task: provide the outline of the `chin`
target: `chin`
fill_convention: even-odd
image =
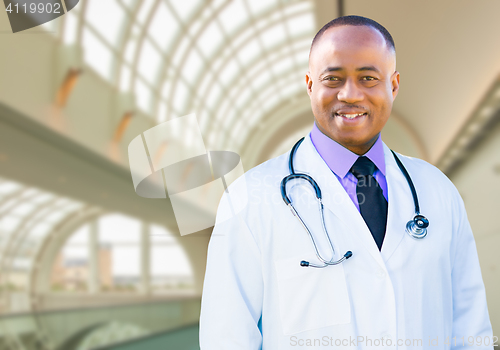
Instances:
[[[332,139],[336,140],[339,143],[345,146],[359,146],[368,144],[374,140],[375,139],[376,141],[376,136],[372,137],[368,135],[361,135],[358,133],[352,133],[339,135],[338,133],[336,134],[331,134],[336,137]]]

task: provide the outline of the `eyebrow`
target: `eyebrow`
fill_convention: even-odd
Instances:
[[[381,72],[375,67],[373,66],[364,66],[366,67],[361,67],[356,69],[356,71],[373,71],[379,73]]]
[[[357,72],[366,71],[373,71],[379,73],[381,72],[374,66],[364,66],[356,69]],[[321,73],[323,74],[329,72],[333,72],[345,70],[341,67],[328,67]]]

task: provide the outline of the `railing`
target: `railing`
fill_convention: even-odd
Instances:
[[[132,340],[127,341],[117,344],[96,349],[94,350],[159,350],[157,349],[166,350],[199,350],[199,324],[180,328]]]
[[[30,350],[35,349],[58,350],[76,350],[84,340],[98,330],[103,329],[111,323],[124,325],[143,330],[141,337],[160,334],[183,327],[197,325],[201,304],[200,297],[176,300],[132,303],[112,306],[92,307],[7,315],[0,318],[0,350]],[[114,334],[115,344],[130,340],[134,337]],[[101,344],[96,344],[95,348],[111,345],[113,340],[103,337]]]

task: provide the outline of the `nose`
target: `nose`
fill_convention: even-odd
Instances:
[[[351,79],[349,79],[345,81],[345,82],[338,92],[338,100],[347,103],[354,103],[359,102],[363,100],[364,96],[361,90],[357,84]]]

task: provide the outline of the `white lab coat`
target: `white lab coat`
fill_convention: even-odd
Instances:
[[[474,345],[465,348],[494,348],[478,346],[480,336],[482,344],[492,341],[492,331],[487,309],[485,293],[475,243],[461,197],[449,179],[435,167],[419,159],[400,156],[415,185],[422,213],[430,220],[427,237],[421,240],[412,239],[405,231],[405,225],[414,215],[414,203],[407,181],[397,165],[388,147],[384,144],[388,193],[388,213],[386,235],[380,252],[361,215],[339,182],[313,146],[308,136],[295,154],[295,171],[309,173],[322,189],[326,226],[336,251],[336,260],[350,249],[354,255],[342,264],[321,269],[300,267],[300,260],[318,263],[310,238],[282,200],[280,192],[280,180],[288,174],[288,153],[267,162],[251,170],[233,184],[219,205],[218,220],[210,241],[200,320],[200,344],[202,350],[349,349],[458,349],[474,336]],[[289,192],[297,209],[312,230],[323,256],[330,258],[331,254],[320,224],[319,209],[305,181],[289,184]],[[234,202],[242,198],[248,199],[243,208],[235,210]],[[240,211],[221,223],[219,217],[226,218]]]

